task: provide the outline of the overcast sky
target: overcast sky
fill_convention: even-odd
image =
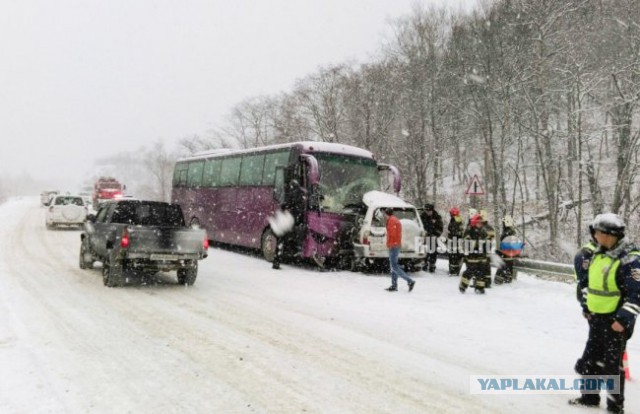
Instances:
[[[203,135],[236,104],[248,97],[291,90],[296,80],[312,73],[320,66],[350,61],[360,63],[372,60],[389,32],[389,21],[409,14],[415,0],[55,0],[1,0],[0,8],[0,173],[18,174],[26,170],[34,177],[80,182],[91,173],[93,159],[123,151],[132,151],[162,138],[168,146],[186,135]],[[419,4],[471,8],[478,0],[418,0]]]

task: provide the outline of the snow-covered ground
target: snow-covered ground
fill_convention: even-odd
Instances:
[[[389,276],[344,272],[325,272],[286,265],[278,272],[258,257],[212,248],[208,259],[202,262],[197,282],[193,287],[176,286],[174,274],[158,275],[156,284],[109,289],[103,286],[99,269],[81,271],[78,267],[79,230],[45,231],[44,211],[36,198],[12,199],[0,207],[0,413],[122,413],[211,413],[294,412],[485,413],[598,412],[567,406],[568,395],[470,396],[469,375],[573,374],[572,366],[583,349],[587,328],[574,297],[574,286],[521,275],[513,285],[493,287],[485,296],[458,293],[456,280],[445,275],[446,262],[440,262],[437,274],[417,273],[415,290],[409,294],[404,283],[396,293],[386,292]],[[626,391],[628,413],[640,413],[640,383],[631,381]],[[631,374],[640,377],[640,346],[636,336],[628,344]]]

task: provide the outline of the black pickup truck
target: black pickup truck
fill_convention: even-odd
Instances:
[[[81,269],[92,268],[95,261],[103,262],[103,282],[107,287],[122,286],[129,276],[176,270],[179,284],[193,285],[197,277],[198,261],[207,257],[208,239],[204,229],[186,227],[180,205],[161,202],[123,199],[103,203],[96,214],[88,216],[81,237],[79,264]]]

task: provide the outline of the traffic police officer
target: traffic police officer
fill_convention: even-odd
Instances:
[[[599,245],[588,268],[587,281],[586,311],[584,315],[589,321],[589,333],[583,356],[576,362],[575,369],[579,375],[614,375],[620,377],[620,389],[618,394],[609,392],[607,400],[607,412],[623,413],[625,376],[622,364],[622,358],[627,341],[632,335],[637,315],[640,311],[640,251],[637,246],[624,237],[625,224],[617,214],[608,213],[596,216],[593,223],[594,237]],[[600,402],[600,394],[585,394],[568,402],[572,405],[598,407]]]

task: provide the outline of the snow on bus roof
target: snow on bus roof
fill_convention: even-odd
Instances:
[[[205,158],[212,156],[230,154],[237,154],[250,153],[260,151],[274,150],[294,147],[299,146],[304,153],[324,152],[348,155],[369,158],[373,158],[373,154],[369,151],[364,149],[344,144],[313,141],[304,141],[282,144],[278,144],[266,146],[247,149],[219,149],[203,151],[187,157],[179,159],[178,161],[184,161]]]

